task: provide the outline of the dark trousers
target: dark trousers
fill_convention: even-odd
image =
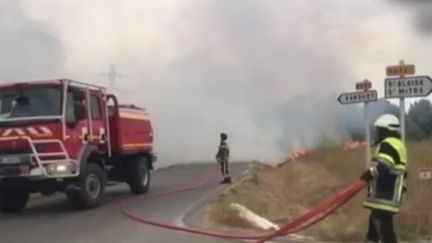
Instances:
[[[229,176],[228,161],[226,160],[221,160],[220,163],[221,172],[224,177],[227,176]]]
[[[376,243],[380,242],[385,243],[398,243],[397,238],[395,232],[394,233],[393,218],[394,214],[393,213],[381,210],[372,210],[370,215],[369,222],[369,227],[367,235],[367,240],[370,242]]]

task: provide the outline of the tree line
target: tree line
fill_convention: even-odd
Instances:
[[[421,99],[410,105],[405,115],[406,131],[407,140],[416,141],[431,139],[432,135],[432,103],[426,99]],[[400,110],[398,106],[384,99],[381,99],[376,102],[370,103],[368,108],[370,120],[370,126],[372,127],[374,120],[384,113],[389,113],[399,117]],[[360,129],[348,124],[344,124],[352,140],[357,140],[364,141],[364,128]],[[358,110],[351,113],[351,117],[355,115],[356,119],[361,119],[361,116],[357,115],[361,113],[360,107],[357,107]],[[374,134],[374,130],[372,128],[372,138]]]

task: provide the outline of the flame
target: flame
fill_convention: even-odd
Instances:
[[[350,150],[355,149],[361,146],[365,146],[367,144],[364,142],[350,140],[346,142],[345,142],[344,146],[344,150]]]
[[[299,148],[301,149],[295,149],[292,153],[291,155],[291,159],[294,160],[299,159],[306,156],[308,152],[307,150],[303,149]]]
[[[279,167],[283,166],[284,165],[288,162],[293,160],[297,160],[302,158],[306,156],[311,152],[305,149],[300,148],[298,149],[294,149],[289,158],[285,161],[277,165]],[[355,140],[347,140],[343,145],[343,149],[346,150],[350,150],[358,148],[362,146],[366,146],[366,143]]]

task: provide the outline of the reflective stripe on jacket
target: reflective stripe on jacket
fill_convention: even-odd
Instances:
[[[369,192],[367,200],[363,204],[366,208],[383,210],[398,213],[401,203],[402,203],[405,189],[405,185],[407,161],[406,149],[405,146],[400,139],[393,137],[388,137],[379,146],[373,158],[373,165],[370,169],[375,178],[369,184]]]

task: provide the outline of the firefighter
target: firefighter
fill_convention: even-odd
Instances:
[[[384,114],[375,121],[374,126],[377,130],[377,140],[375,144],[379,145],[373,157],[372,166],[361,175],[361,179],[368,182],[368,195],[366,200],[363,204],[364,207],[371,210],[369,221],[369,226],[365,242],[376,243],[380,242],[385,243],[398,243],[394,229],[393,222],[393,216],[398,213],[406,191],[405,182],[407,174],[406,170],[407,162],[406,147],[400,139],[400,127],[398,118],[392,115]]]
[[[225,133],[221,133],[220,136],[220,144],[218,148],[218,151],[216,155],[216,161],[220,164],[221,172],[223,177],[223,181],[220,183],[231,183],[231,178],[229,172],[228,164],[229,156],[230,152],[229,147],[226,141],[227,139],[227,134]]]

